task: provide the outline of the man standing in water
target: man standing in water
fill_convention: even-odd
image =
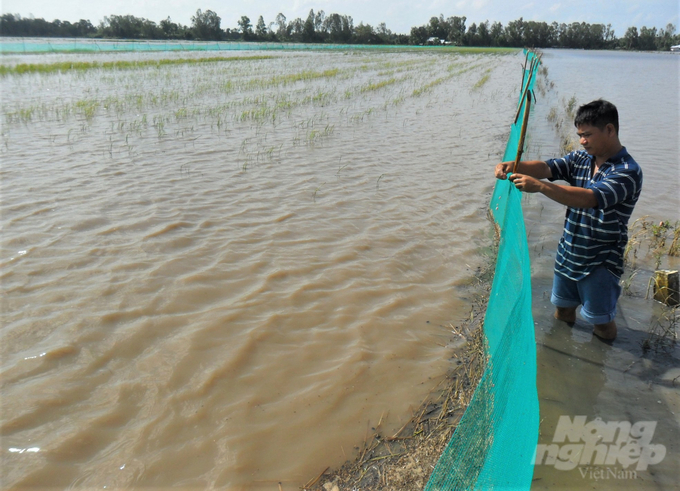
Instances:
[[[583,317],[594,325],[593,334],[605,340],[613,340],[618,333],[615,322],[616,304],[621,291],[619,279],[623,272],[623,254],[627,241],[627,225],[641,190],[643,172],[619,141],[618,111],[614,105],[604,100],[597,100],[579,107],[574,122],[583,150],[572,152],[561,158],[544,161],[521,161],[515,174],[511,174],[515,162],[502,162],[495,167],[495,176],[499,179],[509,179],[521,191],[531,193],[539,192],[557,202],[567,206],[563,237],[558,244],[551,301],[556,307],[555,318],[569,323],[575,323],[577,306],[582,305],[581,312]],[[570,185],[553,184],[554,179],[567,181]]]

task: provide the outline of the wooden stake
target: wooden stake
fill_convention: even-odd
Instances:
[[[529,78],[528,78],[525,86],[520,89],[523,89],[522,95],[519,100],[523,100],[527,93],[535,70],[534,69],[537,64],[537,60],[535,57],[530,64],[529,73]],[[517,111],[516,115],[514,119],[514,125],[517,122],[521,111],[521,107],[522,105],[520,101]]]
[[[515,163],[513,167],[513,173],[517,173],[518,166],[522,156],[529,116],[531,104],[531,96],[530,92],[527,92],[526,97],[525,109],[524,114],[522,126],[520,136]]]

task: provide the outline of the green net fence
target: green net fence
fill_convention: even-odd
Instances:
[[[484,332],[486,344],[487,365],[471,402],[433,472],[425,491],[476,489],[482,490],[529,489],[533,474],[533,459],[538,437],[539,411],[536,383],[536,360],[534,328],[531,306],[530,262],[521,205],[521,193],[507,180],[498,180],[489,206],[500,232],[500,240],[494,278],[484,321]],[[519,115],[511,129],[503,160],[516,160],[526,99],[525,94],[531,91],[539,64],[538,58],[529,51],[521,89]]]
[[[443,49],[437,46],[377,45],[342,44],[250,42],[226,41],[218,42],[147,40],[126,40],[71,38],[2,38],[0,42],[0,53],[5,54],[69,53],[152,52],[175,51],[182,52],[245,51],[300,50],[342,50],[381,49],[385,50],[426,49]],[[456,48],[460,50],[473,52],[484,48]]]

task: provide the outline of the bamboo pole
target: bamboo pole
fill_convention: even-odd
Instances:
[[[526,96],[525,108],[522,125],[515,162],[513,168],[513,173],[517,173],[518,166],[522,156],[529,116],[531,104],[531,93],[527,91]]]
[[[522,105],[521,102],[525,97],[529,90],[529,87],[531,83],[531,80],[535,73],[535,69],[538,65],[538,58],[533,58],[530,64],[529,71],[529,76],[524,87],[523,86],[523,91],[521,96],[519,105],[517,109],[516,115],[514,119],[514,124],[516,124],[520,114]]]

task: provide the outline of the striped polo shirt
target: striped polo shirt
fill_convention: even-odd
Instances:
[[[640,167],[623,147],[621,151],[601,165],[597,172],[593,175],[594,157],[582,150],[573,152],[562,158],[546,160],[553,175],[549,180],[565,180],[571,185],[594,190],[598,205],[588,209],[567,207],[563,236],[560,240],[556,253],[555,271],[572,280],[579,280],[585,277],[598,266],[603,265],[618,278],[623,274],[623,254],[628,238],[627,225],[641,191],[643,177]]]

